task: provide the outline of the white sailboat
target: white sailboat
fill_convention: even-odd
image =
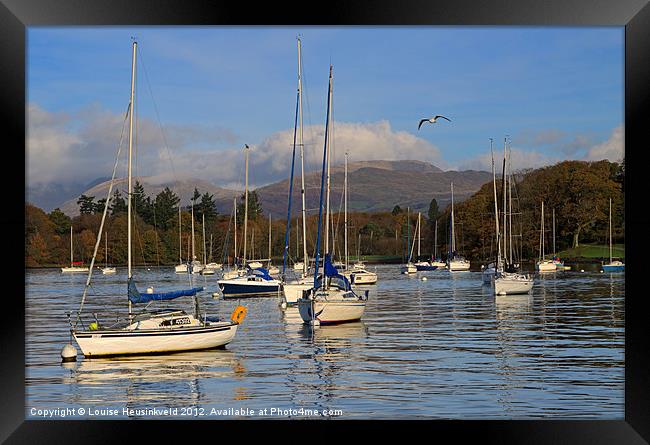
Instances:
[[[247,271],[243,276],[238,268],[236,277],[231,277],[224,274],[224,278],[217,282],[224,299],[233,298],[255,297],[266,296],[276,296],[278,293],[280,281],[273,278],[269,275],[267,270],[260,266],[255,268],[251,265],[246,263],[247,247],[248,194],[248,169],[249,149],[248,145],[245,145],[245,192],[244,199],[245,203],[244,224],[244,241],[242,262],[241,266]]]
[[[207,264],[207,256],[205,238],[205,216],[206,215],[202,214],[202,228],[203,250],[203,264]],[[214,275],[216,271],[212,268],[203,267],[200,271],[201,275]]]
[[[198,274],[202,272],[203,268],[203,264],[199,261],[197,259],[195,252],[195,246],[194,223],[194,213],[193,211],[194,201],[192,201],[191,210],[191,244],[192,250],[191,261],[188,266],[189,270],[192,274]]]
[[[556,249],[555,240],[556,242],[555,229],[555,210],[553,207],[552,216],[553,226],[552,224],[553,232],[553,255],[552,260],[553,262],[556,266],[556,270],[569,270],[572,268],[569,266],[565,266],[563,261],[557,256]]]
[[[212,270],[214,272],[222,268],[222,264],[214,262],[210,261],[212,262],[208,262],[205,266],[204,269]],[[214,235],[210,234],[210,250],[209,248],[210,255],[208,259],[211,260],[212,258],[213,249],[212,248],[213,236]]]
[[[407,258],[406,264],[402,265],[401,270],[401,274],[413,274],[417,272],[417,267],[411,262],[412,254],[413,247],[409,248],[410,244],[410,210],[407,206],[407,249],[409,249],[408,253]]]
[[[545,233],[544,224],[544,203],[542,200],[541,207],[541,218],[540,241],[540,254],[539,259],[536,264],[536,270],[540,272],[556,272],[556,265],[554,261],[549,259],[545,259],[545,240],[544,231]]]
[[[512,255],[512,241],[510,241],[510,256],[508,262],[505,257],[508,250],[506,245],[508,229],[505,210],[506,194],[506,183],[507,179],[506,170],[506,153],[504,148],[503,195],[504,221],[503,219],[503,237],[499,229],[499,216],[497,200],[496,183],[493,155],[492,156],[493,187],[494,195],[495,223],[495,231],[497,242],[497,258],[496,263],[492,263],[483,269],[482,276],[484,283],[491,285],[495,295],[508,295],[529,293],[533,286],[533,278],[526,274],[519,273],[514,265]],[[501,240],[503,240],[503,255],[502,257]],[[510,217],[512,214],[510,202]],[[512,220],[510,218],[510,228],[512,224]],[[510,190],[510,184],[507,189]]]
[[[298,299],[298,308],[303,321],[312,325],[341,323],[359,320],[363,315],[368,297],[368,290],[359,296],[352,288],[348,280],[337,271],[332,264],[329,249],[329,225],[330,159],[331,155],[330,142],[332,105],[332,66],[330,66],[328,93],[327,117],[325,129],[325,138],[321,179],[321,191],[320,195],[318,229],[316,248],[316,258],[313,287],[303,293],[302,297]],[[323,190],[327,171],[327,189],[324,232],[325,236],[324,251],[325,255],[322,273],[319,278],[320,235],[321,223],[323,215]]]
[[[609,203],[609,263],[601,265],[604,272],[621,272],[625,270],[625,265],[622,261],[618,260],[614,260],[612,254],[612,226],[611,203],[611,197]]]
[[[437,252],[437,239],[438,225],[437,218],[435,222],[434,243],[434,254],[432,259],[430,262],[431,265],[436,267],[438,270],[446,267],[446,263],[439,258]]]
[[[447,262],[447,267],[450,272],[461,271],[468,271],[470,268],[470,262],[456,252],[455,230],[454,219],[454,206],[453,181],[451,184],[451,208],[450,221],[451,219],[450,246]]]
[[[101,269],[103,274],[105,275],[112,274],[116,274],[116,268],[114,267],[109,267],[108,264],[108,236],[106,231],[105,234],[105,267]]]
[[[276,275],[280,272],[278,267],[272,264],[272,231],[271,216],[269,213],[269,222],[268,245],[268,257],[267,270],[270,275]]]
[[[182,245],[181,222],[181,207],[179,202],[178,212],[179,230],[179,264],[175,266],[175,273],[187,273],[187,262],[183,262],[182,257]],[[189,248],[188,250],[188,257],[189,255]],[[189,263],[189,258],[188,261]]]
[[[61,270],[62,273],[73,273],[88,272],[90,268],[83,266],[83,262],[74,262],[73,253],[73,230],[71,224],[70,231],[70,267],[62,267]]]
[[[294,277],[287,276],[286,269],[286,261],[288,245],[285,246],[285,259],[283,267],[284,269],[282,279],[282,293],[283,303],[290,306],[297,304],[298,299],[302,297],[303,292],[311,288],[313,283],[309,279],[307,275],[309,261],[307,253],[306,239],[306,211],[304,157],[303,114],[302,105],[302,71],[301,48],[301,41],[298,37],[297,41],[298,57],[298,76],[296,122],[294,136],[294,143],[297,139],[297,145],[300,151],[301,169],[301,211],[302,233],[303,257],[302,261],[294,263],[293,269],[298,275]],[[290,179],[289,206],[291,203],[292,195],[293,177]],[[298,226],[296,226],[296,233],[297,249],[298,247]],[[288,212],[288,217],[287,224],[290,224],[290,212]],[[295,144],[294,146],[294,157],[295,155]],[[299,258],[298,252],[296,257]]]
[[[377,280],[377,274],[373,272],[366,270],[362,263],[358,262],[353,268],[349,269],[348,238],[347,203],[348,187],[348,152],[346,151],[345,155],[344,178],[344,259],[345,259],[343,275],[350,280],[351,285],[369,285],[376,284]]]
[[[439,267],[433,264],[429,261],[419,261],[415,263],[417,271],[431,271],[435,270]],[[418,225],[417,235],[418,243],[417,258],[419,259],[421,255],[420,249],[421,237],[421,214],[422,213],[418,212],[418,221],[417,225]]]
[[[126,319],[114,321],[114,314],[104,321],[100,321],[96,314],[93,322],[87,323],[82,318],[83,307],[92,276],[92,267],[99,243],[98,237],[88,276],[75,323],[71,323],[71,334],[81,349],[83,356],[93,357],[158,353],[165,353],[222,347],[232,341],[239,325],[245,316],[246,308],[240,306],[236,308],[229,321],[221,321],[201,313],[197,293],[204,289],[199,287],[173,292],[153,293],[153,291],[142,294],[138,292],[132,272],[132,185],[133,117],[137,42],[133,41],[133,48],[129,123],[128,194],[128,250],[128,315]],[[163,310],[151,312],[134,312],[133,305],[162,300],[168,301],[183,296],[194,296],[194,315],[181,310]],[[115,174],[114,170],[99,231],[101,235],[106,215]],[[66,353],[67,344],[62,356]]]

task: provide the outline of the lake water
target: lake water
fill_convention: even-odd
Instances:
[[[241,299],[249,311],[233,342],[223,350],[115,359],[93,359],[61,364],[60,349],[70,341],[67,313],[77,311],[86,275],[64,275],[58,270],[26,270],[26,418],[158,418],[233,419],[248,418],[483,419],[555,418],[624,419],[624,274],[602,274],[593,267],[583,272],[559,272],[537,278],[531,296],[495,296],[482,284],[480,272],[421,272],[412,276],[400,275],[398,265],[377,265],[379,281],[372,289],[362,322],[313,328],[304,325],[296,309],[280,310],[277,298]],[[126,311],[125,268],[119,269],[117,276],[94,275],[93,288],[84,312]],[[188,277],[176,275],[170,268],[158,270],[137,269],[136,276],[141,291],[152,284],[158,292],[188,285]],[[212,298],[218,276],[195,278],[206,287],[201,310],[228,319],[237,302]],[[174,305],[191,311],[191,298]]]

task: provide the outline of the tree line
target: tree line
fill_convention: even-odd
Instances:
[[[606,243],[610,197],[612,201],[614,242],[624,241],[624,163],[566,161],[552,166],[518,172],[513,178],[513,243],[517,258],[534,259],[538,257],[540,230],[541,202],[545,201],[546,253],[552,249],[551,216],[554,208],[556,232],[556,251],[586,243]],[[189,206],[180,206],[180,198],[167,187],[154,197],[148,195],[142,184],[136,181],[132,196],[132,209],[134,214],[133,259],[135,265],[172,265],[191,257],[192,207],[194,216],[194,251],[198,260],[203,261],[202,221],[205,216],[206,255],[207,261],[228,262],[243,255],[244,195],[237,198],[237,253],[234,249],[233,208],[217,210],[213,196],[195,189]],[[25,267],[66,266],[70,260],[70,226],[73,230],[73,259],[89,265],[106,200],[83,195],[78,200],[80,214],[72,219],[57,208],[48,213],[30,204],[25,205]],[[391,212],[351,212],[348,216],[348,249],[351,256],[377,255],[404,261],[412,248],[415,256],[418,247],[414,242],[418,214],[397,204]],[[454,206],[456,249],[472,261],[491,259],[496,252],[493,185],[490,181],[468,199]],[[108,258],[105,258],[104,238],[98,250],[96,264],[125,265],[127,257],[127,203],[122,193],[116,189],[110,201],[104,230],[108,240]],[[426,213],[421,216],[421,257],[430,257],[435,249],[444,259],[449,243],[450,206],[439,210],[437,200],[432,199]],[[249,192],[247,258],[267,258],[269,253],[269,215],[264,215],[262,203],[253,190]],[[286,216],[271,217],[271,255],[279,265],[284,253]],[[332,219],[331,249],[335,257],[343,258],[343,215],[335,213]],[[291,262],[302,255],[301,222],[292,217],[288,253]],[[307,215],[307,251],[313,256],[316,238],[317,214]],[[496,182],[501,207],[501,181]],[[436,221],[438,226],[437,243],[434,247]],[[179,239],[179,205],[181,232]]]

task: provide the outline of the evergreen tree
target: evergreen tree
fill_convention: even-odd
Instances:
[[[262,214],[263,211],[257,195],[256,191],[252,191],[248,193],[248,219],[253,221],[257,219],[258,216]],[[237,208],[238,219],[238,223],[243,222],[244,214],[245,211],[244,206],[245,194],[241,194],[240,201]]]
[[[97,201],[97,202],[95,205],[94,212],[92,213],[97,213],[101,214],[103,213],[106,202],[106,200],[105,198]],[[110,212],[110,207],[108,208],[109,212]]]
[[[153,211],[153,204],[150,197],[146,196],[143,185],[138,181],[136,180],[134,187],[133,186],[132,204],[134,212],[142,218],[145,223],[150,224],[154,224]]]
[[[212,225],[216,219],[218,214],[214,200],[213,196],[207,192],[201,196],[201,201],[198,206],[198,217],[201,218],[204,214],[205,216],[206,225]]]
[[[77,204],[79,205],[80,213],[83,214],[90,214],[94,213],[95,209],[94,196],[87,196],[83,194],[77,199]]]
[[[111,210],[111,215],[114,216],[120,213],[126,213],[128,209],[127,203],[118,190],[116,190],[113,195]]]
[[[177,223],[177,216],[178,212],[177,207],[181,199],[168,188],[170,187],[165,187],[165,189],[158,194],[155,199],[154,204],[156,219],[156,223],[157,227],[163,230],[167,230]]]
[[[68,233],[71,225],[71,218],[64,213],[58,208],[55,208],[48,216],[50,220],[54,225],[54,229],[56,233],[60,235],[64,235]]]
[[[403,212],[400,206],[399,205],[395,205],[391,213],[392,213],[393,216],[395,216]]]

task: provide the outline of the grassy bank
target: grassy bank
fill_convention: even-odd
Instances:
[[[565,259],[577,259],[586,258],[590,259],[609,258],[609,245],[591,244],[586,244],[575,248],[565,250],[558,253],[559,257]],[[625,248],[624,244],[614,244],[612,250],[612,256],[618,258],[625,258]]]

